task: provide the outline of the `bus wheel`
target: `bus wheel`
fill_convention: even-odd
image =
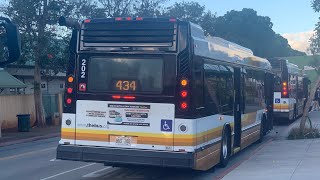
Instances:
[[[260,132],[260,136],[258,142],[259,143],[261,143],[263,140],[265,133],[265,125],[266,119],[264,115],[261,121]]]
[[[222,139],[221,143],[220,160],[220,167],[226,167],[228,163],[230,156],[231,152],[230,145],[231,145],[229,129],[225,127],[223,131]]]

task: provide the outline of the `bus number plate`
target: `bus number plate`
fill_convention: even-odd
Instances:
[[[129,146],[136,145],[137,143],[137,137],[127,136],[110,136],[110,144],[114,145]]]

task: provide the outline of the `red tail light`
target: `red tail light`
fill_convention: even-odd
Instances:
[[[67,88],[67,91],[70,95],[73,91],[73,88]]]
[[[186,102],[182,102],[180,105],[180,107],[183,111],[184,110],[188,108],[188,104]]]
[[[71,104],[72,103],[72,99],[71,98],[67,98],[66,101],[67,104]]]
[[[124,96],[123,99],[130,100],[132,100],[136,98],[137,97],[131,96]]]
[[[122,98],[126,100],[133,100],[137,97],[133,96],[123,96],[117,95],[113,95],[112,98],[115,99],[121,99]]]
[[[123,19],[120,17],[116,17],[115,20],[117,21],[121,21]]]
[[[141,17],[137,17],[136,20],[138,21],[142,21],[144,19]]]
[[[188,92],[186,90],[182,90],[184,91],[181,91],[180,95],[182,98],[186,98],[188,96]]]
[[[121,96],[119,95],[113,95],[112,98],[115,99],[121,99]]]
[[[131,17],[127,17],[126,20],[131,21],[133,19]]]
[[[89,19],[84,20],[85,23],[90,23],[92,21]]]

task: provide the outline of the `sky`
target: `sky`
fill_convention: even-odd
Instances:
[[[302,51],[306,50],[309,43],[308,41],[312,35],[316,23],[317,23],[320,16],[320,13],[315,13],[311,6],[311,0],[194,0],[201,4],[206,6],[207,9],[213,12],[217,13],[218,16],[222,16],[227,12],[231,10],[241,10],[244,8],[251,8],[257,11],[258,15],[265,16],[269,16],[274,25],[273,30],[288,39],[290,45],[294,48]],[[170,3],[177,2],[181,2],[184,0],[171,0]]]

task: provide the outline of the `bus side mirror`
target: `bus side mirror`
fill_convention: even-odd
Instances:
[[[4,32],[1,33],[2,35],[1,41],[3,50],[1,50],[3,54],[3,55],[0,59],[0,65],[3,65],[8,64],[14,62],[18,60],[21,54],[21,41],[19,31],[16,25],[13,24],[9,21],[6,22],[1,24],[0,25],[4,27]]]
[[[67,18],[63,16],[61,16],[58,21],[58,22],[60,26],[64,26],[70,28],[78,30],[80,29],[80,25],[78,21],[75,19],[71,18]]]

